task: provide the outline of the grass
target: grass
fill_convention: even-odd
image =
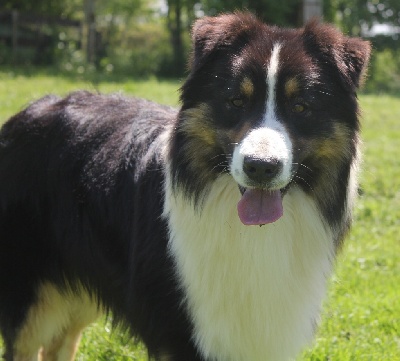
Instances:
[[[400,270],[400,159],[398,155],[400,147],[400,97],[365,95],[360,97],[363,114],[363,129],[364,151],[362,171],[360,180],[362,193],[356,208],[354,226],[347,240],[346,246],[338,261],[335,276],[332,280],[328,299],[325,305],[323,319],[314,347],[306,352],[302,360],[338,360],[342,361],[353,360],[400,360],[400,304],[399,300]]]
[[[400,98],[386,95],[361,95],[360,100],[363,111],[364,160],[361,178],[361,195],[356,208],[354,225],[345,247],[337,262],[336,272],[330,283],[329,295],[325,303],[321,324],[314,343],[297,361],[359,361],[400,360],[400,167]],[[72,78],[44,72],[29,73],[0,68],[0,123],[32,100],[50,92],[62,95],[72,90],[82,88],[104,92],[120,91],[152,99],[166,104],[177,105],[179,81],[140,80],[110,79]],[[142,361],[147,360],[144,348],[116,332],[111,332],[108,320],[102,320],[88,328],[85,333],[77,356],[77,360]]]
[[[153,79],[147,80],[132,80],[127,75],[125,79],[112,77],[108,78],[97,78],[94,76],[68,76],[64,74],[59,75],[53,72],[46,72],[45,70],[33,71],[22,71],[18,69],[5,68],[0,68],[0,123],[17,111],[20,110],[30,102],[46,94],[51,93],[59,95],[64,95],[73,90],[82,89],[106,93],[115,92],[122,92],[147,98],[169,105],[178,105],[178,90],[180,86],[180,81],[169,81]]]

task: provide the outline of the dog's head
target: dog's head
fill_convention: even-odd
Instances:
[[[182,89],[182,105],[171,147],[172,170],[176,186],[182,188],[185,194],[196,201],[200,200],[214,180],[222,174],[231,174],[243,196],[238,205],[240,219],[246,224],[272,223],[282,215],[282,196],[294,182],[308,191],[315,188],[329,176],[342,172],[345,165],[349,165],[355,152],[357,134],[359,127],[355,92],[362,79],[370,50],[369,44],[361,39],[346,37],[331,26],[312,22],[301,29],[283,29],[265,25],[250,14],[237,13],[215,17],[206,17],[197,21],[193,28],[194,49],[188,78]]]

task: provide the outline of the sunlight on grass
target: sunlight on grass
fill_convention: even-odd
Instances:
[[[364,158],[361,177],[361,195],[355,211],[355,223],[342,253],[339,257],[336,272],[329,287],[329,296],[325,304],[322,320],[315,342],[298,360],[326,361],[400,360],[400,304],[399,300],[400,268],[400,98],[387,96],[362,95],[360,99],[363,110],[363,122]],[[0,72],[0,123],[31,101],[49,92],[62,95],[79,88],[108,93],[118,91],[151,99],[166,104],[177,106],[180,82],[152,80],[144,81],[114,79],[102,80],[94,82],[41,73],[37,75],[14,72],[8,69]],[[103,319],[86,330],[77,358],[83,360],[147,361],[145,349],[117,332],[111,333],[109,324]]]
[[[110,93],[115,92],[122,92],[130,95],[139,96],[165,104],[174,106],[178,105],[179,92],[178,91],[181,84],[179,81],[170,81],[154,79],[146,80],[131,80],[128,75],[125,81],[111,78],[98,82],[82,79],[71,78],[63,76],[49,75],[40,73],[37,75],[25,74],[8,69],[5,71],[0,71],[0,123],[3,122],[14,113],[21,109],[34,100],[39,98],[46,94],[51,93],[62,96],[74,90],[82,89],[94,92]]]
[[[325,305],[323,320],[314,345],[311,351],[306,352],[302,360],[336,360],[340,361],[355,360],[400,360],[400,307],[399,296],[400,274],[400,159],[399,155],[400,143],[400,97],[364,95],[361,99],[363,131],[363,147],[364,153],[360,183],[362,194],[358,201],[355,212],[355,222],[344,249],[338,260],[336,274],[332,281],[328,299]]]

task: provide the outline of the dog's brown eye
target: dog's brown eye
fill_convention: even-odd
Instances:
[[[295,103],[297,104],[294,104],[292,108],[292,112],[297,113],[302,113],[306,110],[306,106],[305,105],[300,103]]]
[[[245,104],[245,100],[242,98],[235,98],[231,100],[231,102],[234,106],[239,108],[244,106]]]

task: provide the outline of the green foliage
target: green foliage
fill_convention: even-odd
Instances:
[[[98,64],[100,68],[119,73],[125,72],[134,76],[146,77],[150,75],[163,76],[171,76],[176,75],[176,67],[177,55],[173,46],[172,33],[168,19],[147,6],[143,0],[136,0],[127,7],[125,0],[118,0],[117,2],[107,5],[102,5],[101,13],[98,17],[98,28],[104,45],[103,54],[99,54],[100,60]],[[186,58],[188,47],[188,31],[179,31],[180,39],[179,59]],[[180,66],[178,73],[183,74],[184,66]]]
[[[32,14],[36,14],[41,16],[45,16],[74,17],[81,6],[82,0],[66,0],[60,1],[38,0],[33,1],[29,0],[2,0],[0,7],[0,9],[9,10],[15,9],[21,12]]]
[[[279,25],[289,25],[293,26],[298,24],[298,10],[302,2],[299,0],[273,1],[275,0],[228,0],[224,1],[216,0],[203,0],[201,3],[206,13],[212,15],[223,12],[238,10],[248,10],[253,12],[266,22]]]
[[[122,0],[113,0],[111,1],[105,1],[103,2],[97,1],[95,7],[97,14],[102,15],[121,16],[125,18],[125,21],[135,15],[141,14],[142,16],[146,14],[147,10],[145,6],[146,0],[128,0],[130,1]],[[153,1],[147,1],[147,3],[151,2]]]
[[[59,39],[57,46],[55,59],[55,66],[61,70],[68,72],[75,72],[81,74],[90,68],[86,61],[85,53],[79,47],[76,41],[70,39],[70,37],[64,36],[65,32],[58,33]]]
[[[324,0],[324,5],[328,11],[327,14],[328,15],[327,20],[332,21],[339,25],[344,32],[354,35],[360,35],[361,33],[362,27],[369,27],[376,23],[384,23],[400,26],[400,1],[396,0],[373,0],[369,1],[361,0]]]
[[[395,50],[386,49],[374,53],[371,59],[371,63],[369,71],[370,75],[366,84],[365,89],[369,92],[387,92],[400,94],[400,49]]]
[[[172,48],[170,44],[169,34],[161,24],[153,22],[134,25],[130,28],[125,30],[123,42],[116,41],[115,43],[111,42],[106,51],[106,56],[101,60],[100,64],[102,69],[108,69],[118,73],[125,73],[137,77],[146,77],[151,75],[162,76],[170,76],[174,74],[174,68]],[[187,35],[183,37],[187,46],[189,41]],[[185,47],[187,53],[188,46]]]
[[[369,92],[378,92],[376,93],[387,92],[396,94],[400,94],[400,50],[398,37],[394,36],[393,37],[380,35],[369,39],[372,43],[373,51],[370,63],[369,74],[365,89]]]
[[[196,17],[204,14],[213,15],[222,12],[247,9],[254,12],[267,22],[290,27],[299,23],[298,16],[302,0],[275,1],[269,0],[168,0],[171,9],[164,15],[154,9],[158,2],[141,0],[95,1],[97,37],[97,59],[95,64],[88,64],[86,58],[86,37],[75,27],[66,28],[49,25],[31,26],[25,30],[20,29],[20,34],[25,40],[43,38],[43,46],[18,47],[17,54],[13,54],[10,46],[0,39],[0,64],[17,64],[54,65],[62,71],[81,74],[98,70],[108,73],[127,74],[137,77],[145,77],[152,75],[168,77],[173,76],[182,76],[185,71],[184,63],[190,48],[189,29]],[[360,35],[362,30],[368,28],[375,22],[383,22],[394,25],[400,25],[400,0],[322,0],[325,20],[336,23],[344,32],[353,35]],[[382,48],[377,41],[389,44],[382,36],[373,39],[375,50],[371,63],[366,90],[370,92],[375,91],[399,92],[400,60],[398,39]],[[90,0],[68,0],[61,2],[45,0],[4,0],[0,6],[1,10],[17,9],[21,12],[35,13],[45,17],[66,17],[74,19],[84,20],[84,5]],[[0,24],[0,34],[10,32],[11,19],[7,24]]]

